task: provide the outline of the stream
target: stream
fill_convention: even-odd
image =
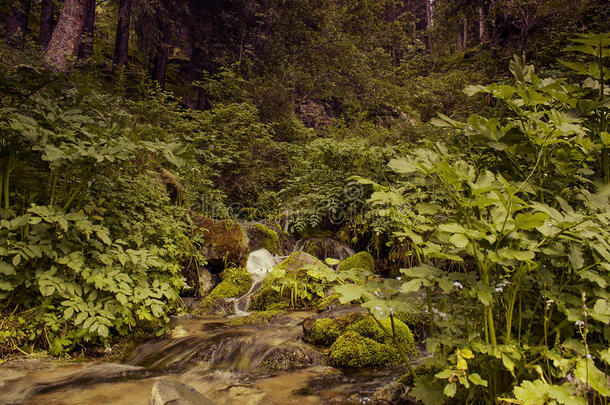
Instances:
[[[248,269],[253,277],[253,289],[234,301],[236,314],[220,316],[214,315],[197,317],[183,316],[173,318],[171,332],[168,336],[149,340],[138,345],[119,364],[88,360],[80,363],[64,363],[50,359],[27,358],[0,363],[0,404],[49,404],[66,405],[87,404],[148,405],[151,390],[157,381],[177,381],[195,389],[217,405],[249,404],[282,405],[383,403],[372,400],[376,391],[396,380],[406,371],[402,368],[374,369],[338,369],[324,365],[322,349],[302,342],[303,329],[302,324],[305,319],[325,315],[304,311],[284,313],[261,325],[235,327],[226,325],[233,317],[245,315],[250,298],[267,273],[283,258],[271,256],[267,251],[256,251],[248,259]],[[342,311],[357,310],[343,307]]]

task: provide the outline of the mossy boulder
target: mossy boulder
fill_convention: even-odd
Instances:
[[[327,357],[330,364],[337,367],[347,367],[351,368],[362,367],[380,367],[400,363],[400,357],[397,350],[387,344],[383,344],[352,331],[348,331],[339,337],[332,345],[327,353]]]
[[[394,328],[392,328],[392,322],[389,318],[380,321],[383,328],[371,317],[369,316],[361,320],[348,326],[346,330],[357,333],[362,336],[373,340],[379,343],[390,345],[394,345],[394,340],[391,334],[395,333],[397,341],[407,355],[415,355],[417,351],[414,338],[412,333],[408,326],[398,319],[393,319]]]
[[[310,265],[326,266],[319,260],[307,253],[298,251],[293,253],[287,258],[276,266],[263,282],[259,291],[253,298],[250,309],[258,311],[271,310],[279,310],[291,307],[292,286],[297,285],[302,290],[306,290],[313,289],[315,283],[320,283],[320,281],[311,279],[308,275],[304,267]],[[313,302],[299,298],[296,307],[304,308],[314,306]],[[310,292],[312,299],[316,299]],[[300,295],[296,291],[295,295]]]
[[[248,236],[242,227],[237,222],[226,220],[218,220],[192,215],[193,222],[196,227],[195,231],[201,233],[203,241],[201,249],[203,254],[211,268],[219,272],[228,265],[232,265],[238,267],[244,267],[246,263],[250,250]]]
[[[249,240],[249,246],[251,251],[255,251],[261,249],[265,249],[275,255],[280,254],[280,243],[278,233],[262,224],[257,223],[244,226]]]
[[[368,316],[363,313],[353,313],[345,315],[332,319],[328,318],[310,319],[306,320],[303,324],[304,334],[304,340],[315,345],[328,346],[332,345],[346,330],[351,324],[358,322],[366,318]]]
[[[223,309],[226,298],[235,298],[244,294],[250,289],[252,282],[251,275],[243,268],[235,267],[227,269],[221,274],[222,280],[200,304],[200,311],[207,312],[217,312]]]
[[[338,265],[337,272],[346,271],[356,268],[365,270],[373,273],[375,270],[375,264],[373,256],[369,253],[364,251],[355,254],[349,257]]]

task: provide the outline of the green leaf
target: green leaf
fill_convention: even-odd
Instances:
[[[605,324],[610,324],[610,301],[603,299],[598,299],[595,304],[592,310],[590,311],[590,315],[595,319]]]
[[[443,394],[448,397],[453,398],[455,395],[457,391],[457,387],[456,383],[450,383],[446,385],[443,391]]]
[[[596,391],[603,397],[610,396],[610,386],[606,376],[602,371],[597,368],[591,359],[582,359],[577,362],[577,366],[573,374],[582,382],[587,384]]]
[[[449,240],[455,246],[459,248],[464,248],[469,244],[469,240],[467,236],[463,234],[458,233],[451,236]]]
[[[535,213],[520,213],[515,216],[514,223],[516,228],[521,229],[528,230],[532,230],[537,228],[543,225],[548,218],[548,214],[541,212],[537,212]]]
[[[515,387],[513,391],[516,399],[518,400],[520,404],[527,405],[544,405],[546,402],[549,385],[539,379],[534,381],[523,381],[519,386]]]
[[[346,284],[335,287],[335,291],[340,295],[340,301],[342,304],[346,304],[361,298],[363,292],[361,287],[353,285]]]
[[[473,373],[469,375],[468,378],[473,384],[486,387],[488,386],[488,382],[481,377],[478,373]]]

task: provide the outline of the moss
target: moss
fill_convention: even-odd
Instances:
[[[362,336],[383,344],[393,345],[394,341],[391,335],[385,332],[384,328],[387,332],[392,333],[392,323],[389,318],[380,321],[384,329],[382,329],[379,324],[370,316],[347,327],[347,331],[355,332]],[[405,353],[409,355],[413,355],[417,353],[414,338],[412,333],[408,326],[398,319],[394,319],[394,332],[396,335],[396,339],[402,346]]]
[[[231,319],[226,325],[232,327],[240,326],[253,325],[257,325],[269,322],[272,318],[284,311],[278,310],[269,310],[267,311],[254,312],[249,315],[235,318]]]
[[[246,293],[250,289],[252,282],[251,275],[243,268],[235,267],[226,269],[222,274],[222,280],[201,303],[200,308],[205,311],[215,308],[220,303],[226,298],[238,297]]]
[[[336,293],[333,293],[324,298],[316,305],[316,309],[319,311],[324,311],[329,309],[339,304],[340,304],[339,297],[340,299],[340,294]]]
[[[249,253],[248,238],[243,228],[236,222],[225,220],[215,220],[195,215],[191,215],[192,219],[198,231],[201,232],[203,241],[202,250],[202,254],[206,257],[209,266],[219,270],[225,268],[227,263],[231,263],[235,266],[244,267]]]
[[[365,337],[353,331],[349,331],[340,336],[333,344],[330,348],[327,354],[328,360],[331,365],[338,367],[379,367],[392,364],[396,364],[400,362],[400,358],[397,350],[390,346]]]
[[[325,318],[316,319],[311,325],[306,328],[304,335],[304,340],[313,344],[325,346],[329,346],[334,343],[341,334],[343,334],[350,325],[363,319],[368,315],[361,313],[353,313],[333,319]]]
[[[409,327],[415,336],[421,336],[431,322],[430,314],[425,312],[422,308],[414,308],[412,312],[404,312],[398,313],[394,316],[401,321]]]
[[[283,286],[281,295],[279,291],[282,284],[288,278],[299,279],[305,284],[319,282],[311,280],[302,268],[307,265],[314,265],[325,266],[322,262],[307,253],[298,251],[293,253],[286,259],[276,266],[273,271],[264,281],[259,291],[253,298],[250,308],[254,310],[261,311],[273,309],[283,309],[288,308],[291,304],[291,293],[290,282]],[[314,305],[308,301],[299,300],[297,307],[304,308]],[[283,276],[278,278],[272,276],[275,274],[283,274]]]
[[[322,318],[315,321],[310,331],[304,336],[304,340],[310,343],[323,346],[329,346],[337,340],[342,332],[337,326],[335,320],[327,318]]]
[[[351,256],[346,259],[338,266],[337,271],[345,271],[356,268],[374,272],[375,268],[375,263],[373,258],[371,254],[367,252],[360,252]]]
[[[246,230],[250,243],[250,247],[253,251],[261,249],[265,249],[274,254],[280,254],[280,243],[278,233],[262,224],[254,224],[247,227]]]

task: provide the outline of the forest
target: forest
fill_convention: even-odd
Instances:
[[[224,405],[395,404],[609,405],[610,389],[610,4],[603,0],[0,0],[0,404]]]

